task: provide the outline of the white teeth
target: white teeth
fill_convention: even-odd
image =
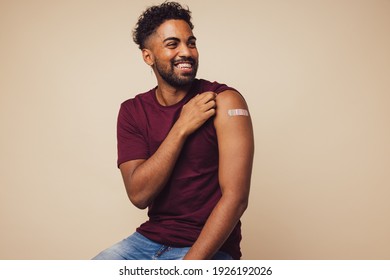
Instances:
[[[181,69],[186,68],[190,68],[193,66],[191,64],[183,63],[179,64],[176,66]]]

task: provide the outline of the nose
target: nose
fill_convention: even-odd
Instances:
[[[191,56],[191,49],[187,46],[188,45],[183,43],[183,44],[180,45],[179,54],[180,57],[187,57]]]

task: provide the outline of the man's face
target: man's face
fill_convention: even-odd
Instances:
[[[196,40],[189,25],[184,20],[168,20],[158,27],[155,34],[151,35],[148,42],[150,44],[152,52],[154,56],[154,62],[157,78],[160,78],[173,87],[181,87],[189,85],[192,83],[196,76],[198,65],[198,52],[196,46]]]

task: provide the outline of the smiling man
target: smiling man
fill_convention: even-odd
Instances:
[[[148,8],[140,17],[134,32],[134,41],[139,46],[145,63],[152,68],[157,80],[156,87],[122,103],[119,113],[117,130],[118,148],[118,163],[129,199],[137,207],[141,209],[148,208],[149,220],[139,226],[132,235],[100,253],[93,259],[240,259],[241,224],[240,219],[247,207],[254,149],[252,125],[246,102],[238,92],[227,85],[196,78],[199,57],[192,25],[190,11],[175,2],[165,2],[160,5]]]

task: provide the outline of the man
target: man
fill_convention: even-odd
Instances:
[[[148,208],[149,220],[140,226],[133,235],[99,254],[95,259],[240,259],[241,224],[239,219],[247,208],[254,148],[252,126],[247,106],[242,96],[235,90],[225,85],[195,78],[198,66],[198,53],[189,10],[174,2],[166,2],[149,8],[141,16],[134,31],[134,41],[138,44],[145,62],[152,68],[157,79],[157,87],[122,103],[118,118],[118,163],[130,201],[140,209]]]

